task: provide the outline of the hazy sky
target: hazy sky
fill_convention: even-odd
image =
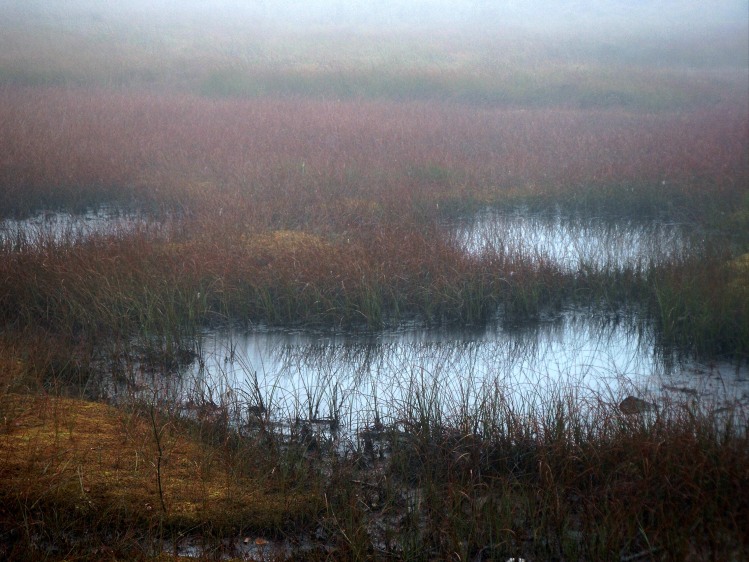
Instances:
[[[118,45],[131,49],[166,49],[173,53],[191,46],[205,51],[223,48],[228,53],[235,44],[239,51],[251,41],[273,43],[266,50],[284,50],[278,39],[284,32],[301,33],[308,31],[337,38],[339,44],[325,56],[335,56],[335,49],[356,49],[352,37],[376,37],[378,32],[386,32],[390,43],[394,33],[414,39],[408,44],[417,49],[422,38],[447,37],[451,32],[462,41],[485,38],[513,47],[515,52],[541,50],[570,53],[573,58],[592,53],[612,63],[746,68],[749,64],[749,0],[373,0],[367,1],[339,0],[0,0],[0,27],[16,31],[5,43],[22,55],[35,38],[48,36],[51,45],[60,33],[69,40],[104,47]]]
[[[676,28],[724,25],[746,26],[749,19],[749,0],[562,0],[552,1],[530,0],[374,0],[366,1],[330,0],[0,0],[0,10],[8,14],[19,10],[52,14],[90,14],[97,17],[132,15],[136,13],[146,16],[170,19],[187,16],[240,18],[275,24],[348,26],[369,26],[480,25],[484,26],[505,25],[528,27],[576,27],[582,31],[585,27],[604,26],[643,28]]]

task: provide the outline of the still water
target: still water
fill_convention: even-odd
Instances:
[[[0,244],[5,243],[13,245],[55,245],[77,243],[96,235],[120,235],[133,232],[150,224],[146,218],[135,213],[124,211],[116,207],[105,207],[79,214],[56,211],[43,211],[24,219],[7,218],[0,221]]]
[[[339,420],[342,427],[354,429],[370,426],[376,418],[386,425],[407,417],[409,412],[419,409],[446,421],[459,413],[478,412],[486,400],[500,400],[517,412],[541,412],[558,398],[571,398],[582,408],[617,403],[630,394],[655,403],[684,402],[709,410],[749,407],[749,371],[746,364],[678,358],[657,349],[652,333],[633,316],[603,315],[571,309],[546,322],[522,328],[494,326],[481,329],[427,330],[414,326],[370,334],[337,333],[305,330],[258,329],[204,334],[201,342],[199,359],[179,374],[148,383],[156,398],[191,404],[240,404],[249,411],[265,410],[274,420]]]
[[[625,268],[644,269],[697,251],[701,246],[702,238],[694,225],[662,220],[637,220],[632,218],[575,216],[561,212],[547,213],[533,213],[521,207],[510,211],[488,209],[446,225],[448,234],[459,247],[470,254],[495,253],[513,256],[529,262],[543,261],[557,266],[565,272],[577,271],[582,268],[594,270],[619,270]]]
[[[377,419],[391,424],[416,409],[447,420],[453,415],[480,410],[486,400],[501,401],[519,412],[537,410],[561,397],[572,398],[579,404],[617,403],[630,394],[652,402],[683,401],[713,409],[749,406],[749,370],[745,364],[679,358],[659,348],[652,330],[634,314],[608,314],[582,309],[570,309],[529,326],[506,326],[500,322],[481,328],[427,329],[413,324],[371,333],[256,328],[250,331],[228,330],[203,334],[199,340],[197,361],[172,375],[158,377],[144,369],[127,388],[115,385],[106,392],[113,395],[138,387],[142,397],[185,404],[241,404],[247,409],[262,410],[275,419],[338,420],[342,426],[361,428]],[[468,253],[500,252],[531,260],[547,260],[568,271],[594,269],[645,268],[699,250],[700,239],[688,226],[671,222],[577,218],[560,214],[534,214],[521,209],[509,212],[486,210],[446,226],[445,234]],[[44,213],[23,221],[7,220],[0,222],[0,242],[34,241],[56,244],[80,240],[92,235],[129,232],[145,226],[143,218],[109,209],[84,214]]]

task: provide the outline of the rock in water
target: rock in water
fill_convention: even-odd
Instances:
[[[655,404],[633,396],[628,396],[619,404],[619,408],[624,414],[629,415],[643,413],[651,411],[655,409]]]

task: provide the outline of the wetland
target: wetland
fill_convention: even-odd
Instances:
[[[302,10],[315,30],[276,19],[253,4],[226,20],[232,9],[162,13],[75,4],[73,20],[52,4],[33,1],[0,12],[0,172],[0,559],[95,560],[742,560],[749,554],[749,279],[749,128],[746,29],[719,18],[729,6],[698,19],[685,5],[671,7],[702,30],[698,33],[666,13],[657,34],[646,19],[624,25],[620,11],[594,16],[608,35],[568,33],[558,27],[524,28],[525,13],[504,14],[514,23],[492,31],[487,14],[445,27],[436,1],[423,21],[382,29],[343,10],[348,32],[326,19],[321,4]],[[405,8],[393,21],[415,16]]]

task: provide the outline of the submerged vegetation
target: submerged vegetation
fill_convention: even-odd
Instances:
[[[626,317],[655,335],[655,354],[732,362],[745,375],[749,351],[749,129],[744,29],[712,30],[713,42],[670,36],[658,62],[649,58],[659,43],[560,36],[554,46],[541,34],[405,34],[368,30],[363,35],[288,29],[246,40],[240,25],[221,34],[208,19],[204,35],[193,36],[182,19],[153,33],[109,20],[110,49],[71,21],[52,23],[9,7],[0,40],[0,445],[0,558],[145,559],[247,557],[255,559],[654,560],[745,559],[749,554],[749,450],[745,396],[728,405],[706,406],[687,388],[675,388],[686,399],[650,401],[622,395],[592,397],[574,386],[519,402],[499,374],[477,386],[443,386],[425,364],[402,376],[400,393],[384,406],[374,390],[362,413],[342,412],[347,398],[333,376],[324,389],[308,386],[306,400],[263,385],[248,366],[242,388],[215,384],[171,395],[164,391],[194,363],[205,372],[205,331],[269,327],[376,333],[401,326],[518,328],[576,309]],[[563,264],[521,230],[455,234],[482,213],[533,217],[547,225],[580,224]],[[631,224],[680,225],[668,250],[621,261],[611,247],[633,245]],[[574,253],[590,236],[599,237],[597,254]],[[101,31],[106,17],[93,10],[91,28]]]

